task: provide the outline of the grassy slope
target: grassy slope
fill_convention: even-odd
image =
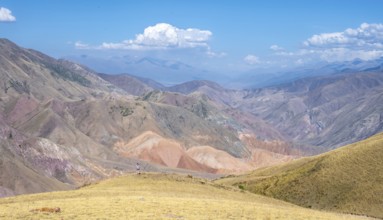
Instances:
[[[134,174],[104,181],[98,184],[88,186],[78,190],[20,196],[0,199],[0,219],[367,219],[360,217],[323,212],[303,208],[287,203],[222,186],[214,184],[205,180],[176,175],[152,174],[133,175]],[[29,211],[35,209],[40,209],[45,207],[50,208],[59,207],[62,211],[58,213],[45,213]]]
[[[251,174],[219,180],[218,182],[240,186],[252,192],[269,196],[297,204],[306,207],[325,210],[366,215],[383,218],[383,132],[363,141],[343,147],[338,149],[318,156],[300,159],[286,164],[260,170],[256,171]]]

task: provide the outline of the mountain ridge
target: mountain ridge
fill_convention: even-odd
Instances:
[[[3,82],[0,86],[0,116],[3,120],[3,134],[0,149],[9,152],[6,158],[1,158],[1,163],[11,157],[15,158],[16,163],[25,164],[26,168],[20,169],[20,176],[29,169],[35,170],[36,177],[30,179],[39,179],[48,183],[39,185],[47,187],[27,187],[31,183],[24,179],[19,181],[8,177],[7,167],[2,167],[0,174],[2,190],[8,195],[55,190],[76,186],[125,173],[134,170],[134,166],[137,161],[145,165],[146,171],[162,171],[173,170],[179,172],[196,172],[188,169],[195,169],[203,175],[214,175],[215,170],[184,155],[176,167],[167,167],[160,163],[133,156],[125,156],[114,150],[117,143],[126,143],[148,131],[155,132],[165,139],[179,142],[182,147],[189,148],[202,145],[208,145],[230,153],[236,161],[251,155],[235,134],[215,121],[209,121],[185,108],[164,103],[139,100],[136,96],[130,95],[122,89],[104,80],[91,70],[80,65],[63,60],[57,60],[41,53],[19,47],[4,39],[0,44],[1,49],[0,58],[0,77]],[[58,184],[48,186],[50,179]],[[210,171],[214,174],[202,174]],[[206,136],[202,137],[201,132]]]
[[[44,176],[59,184],[51,184],[46,190],[62,189],[66,187],[73,187],[102,179],[120,175],[134,170],[137,162],[144,164],[146,171],[170,171],[215,176],[225,173],[238,173],[291,160],[298,157],[323,152],[344,143],[360,140],[381,130],[380,103],[382,86],[374,74],[347,74],[349,81],[333,80],[326,84],[317,82],[314,91],[319,91],[321,95],[315,99],[317,92],[309,94],[301,84],[309,86],[309,82],[303,81],[297,86],[268,88],[253,90],[230,90],[210,81],[194,81],[172,87],[163,87],[153,81],[139,77],[104,75],[78,64],[65,60],[53,58],[34,50],[22,48],[5,39],[0,43],[0,80],[0,117],[2,125],[0,149],[8,153],[4,161],[11,157],[15,158],[15,162],[27,166],[19,169],[20,175],[30,169],[35,171],[35,179]],[[10,172],[0,172],[4,194],[15,195],[22,193],[44,191],[38,187],[24,190],[30,182],[23,180],[19,183],[20,187],[14,187],[17,180],[7,178]],[[337,89],[348,84],[356,87],[350,90],[350,95],[341,94]],[[147,140],[151,141],[139,143],[143,148],[132,147],[132,140]],[[168,159],[171,151],[178,152],[176,159]],[[320,101],[325,97],[333,98],[332,102]],[[342,111],[352,115],[351,121]]]

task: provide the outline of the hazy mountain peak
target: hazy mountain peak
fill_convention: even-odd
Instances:
[[[173,86],[169,87],[167,90],[180,93],[187,94],[194,92],[200,88],[204,86],[206,86],[219,91],[225,90],[224,88],[217,83],[212,81],[204,80],[192,80],[194,81],[190,81]]]

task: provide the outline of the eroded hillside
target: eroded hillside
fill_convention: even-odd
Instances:
[[[359,73],[326,78],[300,80],[290,85],[254,90],[230,90],[208,81],[194,81],[171,87],[165,87],[148,79],[123,75],[110,76],[99,74],[83,66],[64,60],[57,60],[34,50],[24,49],[5,39],[0,39],[0,96],[1,150],[0,175],[2,196],[70,188],[105,178],[120,175],[135,170],[135,163],[140,162],[144,171],[170,171],[218,174],[227,173],[239,173],[282,162],[304,155],[326,151],[343,143],[357,141],[382,130],[381,103],[382,95],[382,77],[380,73]],[[16,177],[9,178],[13,169]],[[32,178],[15,178],[28,175]]]

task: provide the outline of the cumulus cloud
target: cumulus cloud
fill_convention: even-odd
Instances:
[[[155,25],[145,28],[144,32],[140,34],[136,35],[135,39],[130,39],[115,43],[111,42],[105,42],[94,48],[101,49],[116,49],[139,50],[154,50],[165,49],[188,48],[195,48],[200,47],[209,48],[208,42],[212,35],[212,31],[196,29],[194,28],[182,29],[166,23],[159,23]],[[76,47],[80,49],[91,48],[89,45],[81,44],[77,44]]]
[[[270,46],[270,49],[274,51],[283,51],[284,49],[284,48],[277,45],[274,45]]]
[[[11,10],[10,10],[6,8],[0,7],[0,22],[11,22],[16,20],[16,19],[12,14]]]
[[[340,61],[350,61],[358,58],[364,60],[371,60],[379,58],[383,56],[383,24],[372,24],[364,23],[355,29],[349,28],[341,32],[325,33],[314,35],[303,42],[303,47],[296,51],[291,52],[283,50],[277,50],[280,48],[274,45],[270,49],[274,50],[274,55],[286,57],[286,59],[295,60],[295,64],[300,64],[315,60],[321,60],[329,62]]]
[[[244,60],[247,64],[252,65],[259,64],[261,62],[259,58],[260,57],[258,57],[255,55],[250,54],[248,55],[244,58]]]
[[[303,42],[304,47],[308,49],[313,50],[320,55],[321,58],[328,61],[333,61],[351,60],[357,58],[368,60],[379,58],[383,55],[383,24],[374,24],[363,23],[359,27],[354,29],[350,28],[347,29],[342,32],[326,33],[315,35]]]
[[[305,61],[304,60],[300,58],[301,59],[296,60],[294,63],[297,65],[301,65],[305,64]]]
[[[90,46],[87,44],[80,42],[82,41],[78,41],[76,42],[75,43],[75,47],[79,49],[88,49]]]
[[[219,58],[221,57],[225,57],[227,54],[223,52],[213,52],[210,47],[207,47],[207,49],[206,54],[210,57],[215,57]]]
[[[374,24],[362,23],[359,28],[353,29],[349,28],[342,32],[329,33],[325,33],[313,36],[305,41],[304,45],[308,47],[340,48],[359,49],[383,49],[383,24]]]

